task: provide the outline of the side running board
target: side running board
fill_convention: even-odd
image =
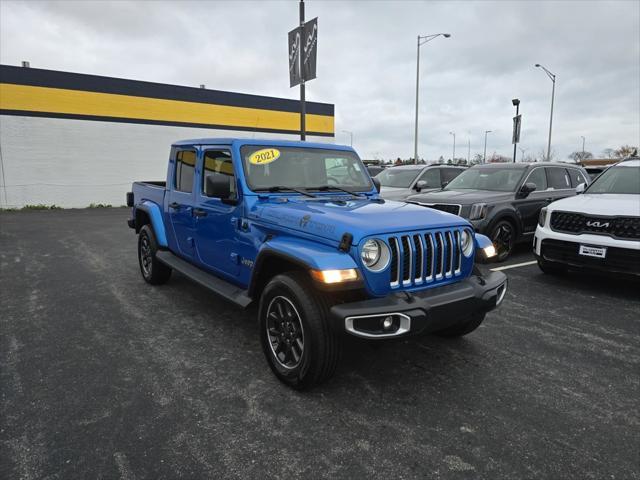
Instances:
[[[168,266],[184,275],[188,278],[241,307],[246,308],[253,300],[247,295],[247,291],[213,275],[203,271],[168,251],[162,251],[158,250],[156,254],[157,259]]]

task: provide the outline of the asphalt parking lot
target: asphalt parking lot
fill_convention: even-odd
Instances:
[[[511,284],[502,308],[490,314],[481,328],[464,339],[450,341],[429,337],[374,346],[352,340],[334,379],[311,392],[299,393],[282,386],[270,372],[259,345],[254,311],[241,311],[177,274],[161,288],[145,284],[138,271],[135,234],[125,224],[127,209],[0,212],[0,290],[1,360],[0,477],[29,479],[114,478],[381,478],[508,479],[523,478],[640,479],[640,284],[579,274],[556,277],[544,276],[534,264],[506,269]],[[532,261],[532,255],[524,245],[508,265]]]

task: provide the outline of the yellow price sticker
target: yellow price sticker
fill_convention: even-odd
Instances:
[[[265,165],[270,163],[276,160],[280,157],[280,150],[273,148],[268,148],[259,150],[250,155],[249,162],[254,165]]]

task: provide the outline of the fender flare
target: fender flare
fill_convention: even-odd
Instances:
[[[258,251],[249,286],[250,296],[255,291],[262,267],[266,260],[276,257],[295,264],[307,270],[350,269],[360,269],[349,253],[339,251],[336,247],[332,247],[308,240],[297,238],[275,237],[262,244]]]
[[[164,248],[168,248],[168,243],[164,224],[162,212],[159,206],[151,201],[145,200],[135,207],[136,209],[145,212],[149,217],[156,239],[158,246]]]

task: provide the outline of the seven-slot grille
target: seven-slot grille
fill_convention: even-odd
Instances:
[[[431,232],[422,232],[403,235],[389,236],[387,240],[391,251],[390,277],[390,284],[392,288],[417,286],[422,284],[434,282],[460,275],[462,262],[461,243],[461,236],[462,230],[444,230]]]
[[[578,213],[554,211],[551,216],[551,226],[552,230],[573,234],[587,233],[608,235],[619,238],[640,239],[640,217],[605,217],[591,216]]]

